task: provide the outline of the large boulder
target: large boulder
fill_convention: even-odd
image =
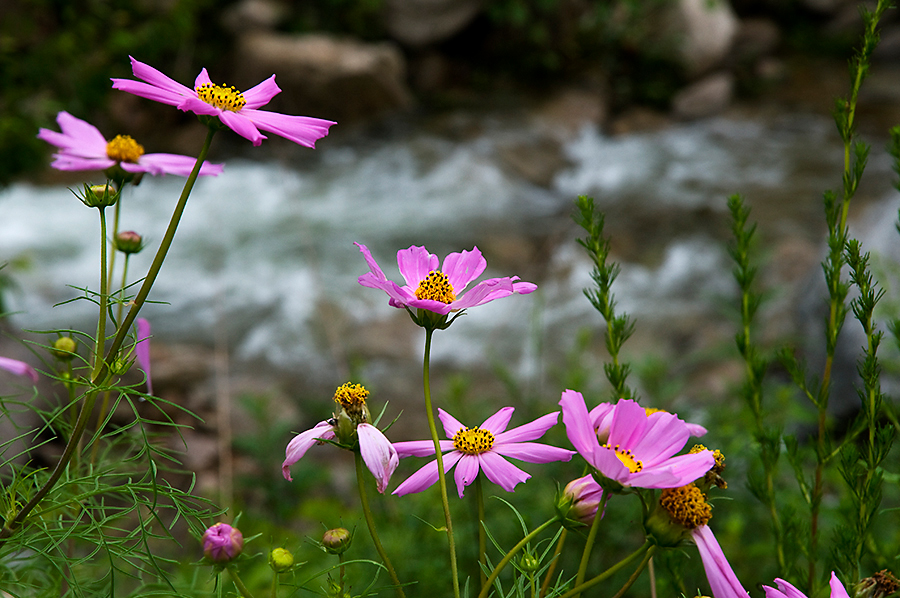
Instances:
[[[483,8],[486,0],[387,0],[385,14],[385,27],[395,40],[412,47],[422,47],[448,39],[463,29]]]
[[[242,58],[236,74],[239,84],[253,84],[277,73],[276,82],[283,91],[272,102],[271,109],[290,113],[320,117],[344,122],[363,119],[408,107],[413,99],[406,84],[406,63],[400,51],[394,44],[387,42],[372,44],[320,34],[292,35],[256,31],[239,39],[239,53]]]
[[[739,25],[738,18],[727,0],[675,0],[666,12],[662,25],[665,36],[674,42],[679,60],[688,76],[693,78],[702,75],[720,64],[730,51]]]

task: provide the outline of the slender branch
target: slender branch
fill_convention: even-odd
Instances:
[[[354,450],[358,490],[360,497],[361,505],[368,530],[375,546],[376,550],[381,558],[390,576],[396,591],[399,598],[406,598],[398,577],[388,556],[379,539],[368,501],[364,481],[364,467],[361,453]]]
[[[643,553],[647,552],[652,555],[656,547],[647,540],[644,545],[621,561],[608,569],[599,575],[584,583],[578,585],[558,598],[573,598],[585,591],[604,581],[613,575]],[[639,574],[642,567],[634,573]]]
[[[504,568],[520,550],[550,525],[559,521],[559,517],[557,516],[547,521],[528,534],[506,554],[493,570],[479,593],[478,598],[486,598],[490,588]]]
[[[474,482],[477,507],[477,524],[478,528],[477,533],[478,539],[479,561],[479,573],[481,588],[484,587],[487,577],[485,573],[487,541],[485,526],[485,513],[483,491],[482,476],[480,473],[476,477]]]
[[[604,491],[601,497],[601,501],[589,531],[576,578],[576,587],[583,584],[586,572],[593,546],[595,542],[599,527],[599,523],[605,510],[611,492]]]

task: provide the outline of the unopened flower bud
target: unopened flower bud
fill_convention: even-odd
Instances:
[[[291,568],[294,562],[294,558],[291,552],[283,548],[277,548],[272,550],[269,556],[269,563],[274,571],[280,573],[286,571]]]
[[[343,553],[350,547],[352,540],[352,535],[346,528],[335,528],[325,532],[323,536],[322,544],[326,551],[332,554],[338,555]]]
[[[220,522],[207,529],[202,538],[203,551],[206,558],[215,563],[226,563],[232,560],[242,553],[243,545],[243,537],[241,532],[237,529],[225,523]]]
[[[596,516],[602,495],[602,489],[590,474],[568,483],[557,501],[557,511],[564,525],[569,528],[582,527],[591,524]]]
[[[63,336],[55,340],[51,351],[54,356],[58,359],[65,361],[72,359],[75,355],[77,348],[77,344],[75,340],[68,336]]]
[[[89,207],[109,207],[113,205],[118,201],[119,193],[113,186],[108,184],[92,185],[85,184],[82,195],[76,194],[83,203]]]
[[[127,255],[131,254],[135,254],[141,251],[144,247],[141,235],[133,231],[122,231],[115,236],[115,248],[119,251]]]
[[[527,552],[526,552],[519,558],[519,567],[527,574],[534,574],[538,569],[540,565],[540,561],[533,555]]]
[[[132,364],[132,361],[122,358],[118,358],[110,365],[110,369],[112,373],[118,376],[122,376],[128,372]]]

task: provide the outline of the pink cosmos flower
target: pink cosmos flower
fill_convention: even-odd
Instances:
[[[530,441],[538,439],[558,422],[558,412],[550,413],[532,422],[507,431],[507,427],[514,411],[514,407],[504,407],[490,417],[479,427],[469,429],[445,411],[438,409],[439,417],[449,440],[440,441],[441,452],[450,451],[442,456],[446,473],[456,466],[455,477],[459,498],[463,497],[465,487],[471,484],[482,469],[490,481],[511,492],[517,484],[532,477],[503,458],[508,457],[532,463],[546,463],[556,461],[569,461],[575,452]],[[438,479],[437,461],[432,461],[420,469],[401,484],[392,494],[400,495],[420,492],[434,484]],[[433,440],[399,442],[394,444],[400,457],[433,455],[435,451]]]
[[[476,246],[470,251],[448,254],[441,265],[437,256],[428,252],[425,247],[415,246],[397,252],[397,260],[400,272],[407,283],[402,287],[387,278],[365,245],[355,243],[364,256],[371,271],[358,278],[360,285],[382,290],[388,294],[390,306],[401,308],[424,309],[442,315],[487,303],[493,300],[515,294],[529,294],[538,288],[532,283],[519,281],[517,276],[482,280],[466,293],[465,288],[484,272],[487,263]]]
[[[590,411],[590,418],[599,440],[605,442],[609,435],[609,431],[615,409],[615,405],[607,402],[598,405]],[[701,437],[707,433],[706,428],[698,424],[686,422],[685,423],[692,437]],[[649,416],[653,413],[660,412],[664,410],[649,408],[645,408],[645,413]]]
[[[776,578],[774,581],[777,585],[778,589],[767,586],[763,586],[766,598],[807,598],[805,594],[783,579]],[[832,572],[829,584],[831,589],[830,598],[850,598],[847,591],[834,572]]]
[[[673,488],[682,486],[702,477],[715,463],[713,452],[706,450],[691,454],[676,456],[691,436],[686,424],[673,414],[664,412],[648,413],[633,400],[620,400],[616,405],[610,422],[608,439],[601,445],[581,393],[567,389],[562,394],[560,403],[567,434],[573,445],[589,464],[606,477],[622,485],[649,488]]]
[[[0,368],[7,371],[20,376],[26,376],[31,379],[34,383],[37,383],[39,379],[37,373],[32,366],[24,362],[14,359],[0,356]]]
[[[726,558],[711,529],[706,525],[701,525],[690,532],[699,552],[714,598],[748,598],[748,593],[737,578]],[[767,587],[767,598],[772,598],[769,594]],[[789,598],[798,598],[791,595]]]
[[[356,428],[361,455],[365,464],[376,479],[378,492],[383,493],[387,486],[393,472],[399,463],[398,453],[390,442],[378,428],[368,423],[359,423]],[[311,429],[297,435],[289,443],[286,448],[286,457],[282,466],[282,473],[286,480],[291,481],[290,466],[297,462],[314,444],[322,444],[322,440],[332,440],[336,437],[334,424],[322,420]]]
[[[243,547],[243,537],[241,531],[225,523],[219,522],[207,529],[202,538],[202,544],[204,555],[213,562],[220,563],[225,563],[232,560],[241,554]]]
[[[112,79],[114,88],[203,116],[217,117],[222,123],[258,147],[266,137],[259,130],[270,132],[307,147],[314,147],[315,141],[327,135],[330,126],[336,122],[310,117],[285,115],[273,112],[258,110],[282,90],[276,85],[274,75],[243,93],[232,87],[213,83],[204,67],[196,78],[192,89],[175,81],[154,68],[130,57],[134,76],[144,82],[125,79]]]
[[[62,132],[41,128],[37,137],[60,149],[55,155],[51,167],[64,171],[105,170],[118,164],[123,170],[130,173],[171,174],[188,177],[196,162],[196,158],[175,154],[161,153],[145,154],[142,146],[128,136],[119,136],[108,142],[96,127],[61,110],[56,118]],[[215,176],[223,171],[223,165],[204,162],[199,175]]]
[[[150,348],[151,324],[144,318],[137,318],[137,333],[138,339],[135,345],[135,356],[139,367],[144,373],[146,377],[147,393],[151,395],[153,394],[151,375]]]

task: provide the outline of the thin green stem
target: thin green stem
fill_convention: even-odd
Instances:
[[[113,228],[109,243],[111,253],[108,270],[108,283],[111,288],[113,279],[116,259],[115,242],[116,237],[119,231],[120,213],[120,208],[122,201],[122,182],[114,181],[116,188],[119,193],[119,199],[114,206],[113,223]]]
[[[237,588],[239,592],[243,598],[253,598],[252,594],[243,583],[235,569],[229,564],[226,568],[233,582]]]
[[[377,533],[365,490],[364,475],[365,470],[361,454],[354,451],[356,470],[358,491],[360,496],[361,505],[368,530],[375,546],[376,550],[381,558],[390,576],[396,591],[399,598],[406,598],[398,577],[388,556],[381,543]]]
[[[576,587],[581,585],[584,581],[590,557],[594,543],[595,543],[600,521],[605,510],[611,492],[604,491],[601,497],[601,501],[594,519],[590,528],[575,581]]]
[[[559,521],[559,517],[557,516],[547,521],[528,534],[505,555],[493,570],[479,593],[478,598],[486,598],[490,588],[505,567],[519,551],[549,526]]]
[[[647,552],[652,555],[656,547],[647,540],[644,545],[621,561],[597,576],[581,584],[577,585],[571,590],[558,598],[573,598],[580,595],[583,592],[606,580],[643,553]],[[635,573],[639,574],[642,567]]]
[[[338,595],[342,598],[344,597],[345,573],[346,568],[343,553],[338,554],[339,566],[339,593]]]
[[[548,589],[560,557],[567,535],[568,530],[564,527],[559,538],[549,567],[545,575],[544,581],[541,587],[540,598],[544,597]]]
[[[474,484],[475,488],[475,497],[477,505],[477,528],[479,559],[479,573],[481,588],[483,588],[487,578],[485,573],[487,541],[485,526],[485,513],[483,491],[482,476],[480,473],[476,477]]]
[[[279,573],[273,570],[273,574],[270,594],[270,598],[277,598],[278,579]]]
[[[447,533],[449,549],[452,580],[455,598],[460,598],[457,558],[447,488],[446,478],[439,438],[432,406],[430,387],[430,357],[433,329],[426,328],[426,332],[423,365],[423,380],[425,405],[429,428],[434,445],[438,470],[438,479]]]
[[[93,365],[92,378],[96,379],[104,361],[103,357],[105,348],[109,285],[107,273],[107,262],[108,256],[106,235],[107,229],[104,206],[99,208],[101,237],[100,268],[100,305],[98,323],[93,356]]]
[[[636,569],[623,586],[614,596],[613,598],[621,598],[634,583],[647,565],[652,563],[652,557],[657,547],[654,545],[649,548],[643,559]],[[653,593],[655,596],[655,591]]]

